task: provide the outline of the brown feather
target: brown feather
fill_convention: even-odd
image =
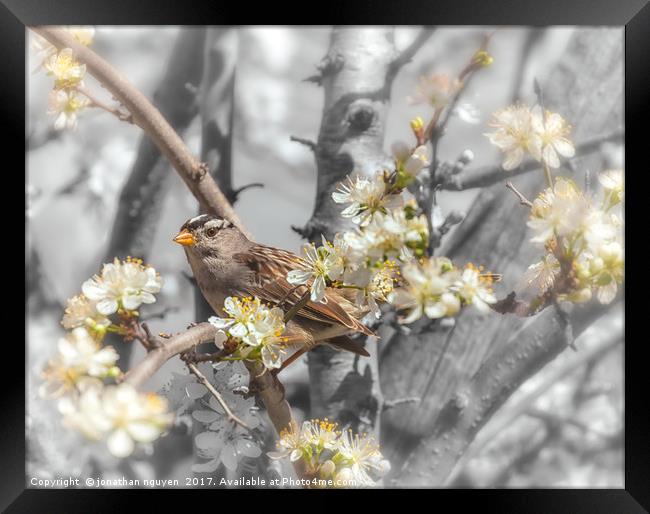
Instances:
[[[255,275],[255,285],[251,286],[249,291],[240,291],[239,294],[257,296],[261,300],[282,307],[286,312],[298,302],[309,289],[311,282],[303,286],[295,287],[287,281],[286,276],[289,271],[300,268],[303,264],[302,259],[291,252],[262,245],[256,244],[244,253],[238,253],[234,255],[234,259],[247,265]],[[351,330],[374,336],[374,332],[360,322],[354,315],[362,316],[364,312],[360,311],[351,301],[336,290],[328,287],[325,292],[325,302],[314,302],[310,301],[298,311],[297,316],[328,324],[341,324]]]

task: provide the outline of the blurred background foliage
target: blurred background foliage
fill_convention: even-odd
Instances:
[[[40,71],[28,75],[27,107],[28,297],[28,436],[30,451],[30,474],[45,477],[78,472],[87,465],[85,452],[74,445],[47,403],[36,397],[40,371],[63,333],[59,322],[66,299],[80,291],[81,282],[99,270],[117,208],[117,199],[135,158],[141,130],[97,110],[83,113],[76,132],[55,133],[46,111],[50,79]],[[448,482],[458,487],[623,487],[623,347],[618,345],[588,362],[567,351],[522,386],[484,428]],[[323,106],[322,89],[305,81],[327,51],[330,28],[249,27],[240,29],[236,76],[233,153],[234,188],[260,181],[265,187],[245,190],[235,208],[259,242],[297,251],[302,242],[290,225],[302,226],[312,213],[316,184],[314,157],[306,146],[290,141],[290,135],[316,140]],[[451,123],[439,156],[452,161],[465,149],[471,149],[477,165],[500,163],[498,152],[482,134],[490,113],[518,99],[534,103],[533,82],[559,59],[574,28],[498,28],[489,45],[495,63],[474,78],[462,100],[463,113]],[[193,290],[185,275],[190,273],[183,251],[170,240],[184,221],[196,213],[196,202],[175,173],[159,222],[149,261],[166,279],[159,301],[142,314],[163,313],[149,321],[154,332],[183,330],[194,319]],[[417,115],[428,116],[427,107],[407,102],[420,75],[435,72],[457,73],[479,45],[487,27],[441,27],[395,79],[385,141],[387,153],[393,140],[410,138],[409,120]],[[105,27],[99,27],[92,47],[150,97],[166,70],[166,60],[179,30],[198,30],[172,27]],[[167,442],[175,447],[156,459],[131,459],[128,465],[133,476],[172,478],[191,476],[192,443],[189,437],[176,437]],[[619,304],[577,339],[578,354],[601,340],[622,335],[623,309]],[[289,401],[300,419],[309,407],[307,368],[304,361],[288,369],[284,381]],[[439,193],[442,210],[467,210],[479,190]],[[154,391],[169,382],[171,371],[182,372],[180,360],[171,360],[147,385]],[[603,151],[603,167],[622,167],[623,148],[612,144]],[[201,128],[197,118],[184,136],[192,151],[199,155]],[[407,45],[419,29],[401,26],[396,32],[398,48]],[[127,464],[94,463],[95,469],[121,474]],[[513,222],[525,223],[525,211],[513,211]],[[27,70],[34,70],[40,62],[29,52]],[[88,86],[109,96],[89,77]],[[140,359],[144,350],[136,347],[131,359]]]

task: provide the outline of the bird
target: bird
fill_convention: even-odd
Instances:
[[[369,336],[377,335],[360,320],[369,310],[357,307],[347,290],[327,287],[323,301],[316,302],[309,300],[310,282],[296,287],[287,281],[287,272],[303,267],[303,260],[292,252],[251,241],[229,220],[211,214],[201,214],[186,221],[172,240],[183,247],[197,284],[207,302],[217,314],[222,314],[225,299],[230,296],[247,297],[256,297],[270,306],[282,308],[286,315],[291,312],[293,316],[287,322],[284,335],[287,339],[287,347],[297,347],[297,351],[287,358],[278,372],[285,368],[304,353],[321,344],[363,356],[370,355],[361,343],[350,338],[350,334],[359,333]]]

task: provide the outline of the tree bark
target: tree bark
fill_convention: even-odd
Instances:
[[[312,216],[300,234],[319,244],[321,233],[329,239],[337,232],[351,227],[340,215],[340,208],[331,200],[331,194],[345,177],[353,171],[369,175],[379,170],[391,168],[391,161],[383,152],[385,122],[389,107],[391,86],[398,69],[410,60],[432,31],[426,28],[402,54],[397,53],[394,42],[394,29],[384,27],[380,28],[333,28],[329,49],[319,68],[320,74],[311,80],[323,86],[325,101],[317,144],[311,145],[314,152],[318,171],[316,200]],[[347,352],[338,352],[326,346],[321,346],[308,353],[310,384],[311,414],[316,417],[328,417],[356,430],[378,433],[378,422],[383,402],[378,380],[377,341],[370,338],[366,345],[372,357],[362,358]]]
[[[421,333],[396,334],[381,361],[382,390],[387,397],[421,396],[422,402],[415,406],[404,404],[386,412],[382,420],[384,430],[395,436],[385,440],[392,445],[385,450],[393,461],[399,485],[434,486],[442,484],[477,432],[518,386],[567,348],[565,323],[553,308],[548,308],[531,320],[493,314],[483,315],[469,309],[458,318],[453,329],[434,324]],[[622,32],[618,29],[579,29],[573,37],[562,59],[546,78],[543,89],[546,107],[560,113],[574,124],[572,138],[578,141],[612,131],[622,125]],[[466,219],[441,251],[460,266],[471,260],[505,276],[497,291],[503,296],[512,289],[527,266],[539,258],[541,252],[530,243],[526,226],[527,212],[512,193],[499,183],[480,192]],[[542,173],[530,173],[517,178],[516,188],[532,200],[545,186]],[[588,321],[601,309],[593,304],[574,310]],[[597,162],[574,158],[577,169],[598,169]],[[402,466],[399,461],[408,454],[410,458]],[[577,333],[582,329],[576,325],[573,330]],[[581,184],[582,175],[574,177]]]
[[[207,29],[203,54],[203,74],[200,97],[200,109],[202,130],[201,149],[201,160],[207,164],[209,171],[228,200],[232,205],[236,199],[232,181],[232,146],[234,106],[234,92],[235,74],[238,49],[238,34],[236,28],[225,28],[220,27]],[[195,321],[200,322],[215,314],[196,285],[194,289],[195,301]]]

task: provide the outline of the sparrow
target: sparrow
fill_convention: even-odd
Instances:
[[[207,302],[217,314],[222,314],[225,299],[230,296],[256,297],[272,307],[280,307],[286,314],[294,308],[291,319],[287,321],[284,335],[287,339],[287,346],[299,348],[281,365],[283,369],[305,352],[321,344],[326,344],[336,349],[349,351],[364,356],[370,356],[363,345],[347,336],[352,333],[360,333],[371,336],[377,335],[359,320],[368,312],[357,307],[347,290],[327,287],[323,301],[315,302],[308,300],[311,282],[296,287],[287,281],[287,272],[304,267],[304,263],[299,256],[291,252],[251,241],[231,221],[212,215],[202,214],[185,222],[173,241],[183,246],[188,261],[198,286]]]

